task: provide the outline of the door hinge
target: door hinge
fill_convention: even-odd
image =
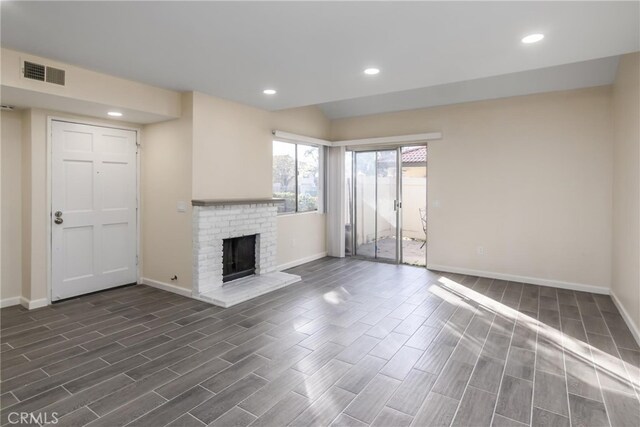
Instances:
[[[137,254],[136,256],[136,265],[140,264],[139,263],[139,259],[137,258],[139,258]]]

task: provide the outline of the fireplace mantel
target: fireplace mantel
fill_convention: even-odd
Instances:
[[[229,205],[266,204],[277,204],[286,202],[281,198],[250,198],[248,199],[196,199],[192,200],[192,206],[222,206]]]

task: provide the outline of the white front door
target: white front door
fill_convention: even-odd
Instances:
[[[52,209],[51,213],[52,241],[52,301],[71,297],[136,282],[137,278],[136,264],[137,232],[136,220],[137,192],[136,155],[136,132],[132,131],[57,121],[52,121]]]

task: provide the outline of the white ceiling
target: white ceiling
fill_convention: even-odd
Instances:
[[[469,91],[470,100],[512,95],[491,77],[614,56],[640,50],[639,2],[233,2],[1,2],[1,42],[3,46],[118,76],[180,91],[194,90],[272,110],[320,103],[329,115],[336,117],[411,108],[450,101],[437,98],[443,87],[448,87],[454,101],[459,90]],[[605,81],[611,74],[612,59],[576,67],[510,77],[503,81],[523,93],[567,88],[573,84],[571,73],[583,81]],[[520,43],[521,36],[538,31],[547,36],[540,44],[528,45]],[[364,76],[362,70],[373,65],[383,70],[378,76]],[[261,93],[267,87],[277,88],[278,94],[269,98]],[[470,81],[459,86],[449,84]],[[403,94],[377,96],[398,92]],[[346,102],[334,102],[366,97]]]
[[[328,118],[333,119],[429,107],[531,94],[598,86],[610,84],[614,81],[620,56],[615,56],[564,65],[483,78],[391,93],[337,101],[321,104],[319,106]]]
[[[0,85],[1,101],[3,105],[9,105],[18,109],[29,108],[37,108],[93,117],[105,118],[105,113],[113,108],[113,106],[87,101],[18,88],[5,85]],[[116,109],[123,113],[123,117],[119,118],[107,117],[113,121],[125,121],[130,123],[143,124],[154,123],[173,119],[176,117],[119,107]]]

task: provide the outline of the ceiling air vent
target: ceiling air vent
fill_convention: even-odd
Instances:
[[[23,74],[25,78],[61,85],[65,86],[65,70],[39,64],[27,61],[24,61]]]
[[[65,70],[59,69],[52,67],[46,66],[46,82],[52,83],[60,85],[65,85]]]
[[[33,63],[25,60],[23,69],[24,77],[26,78],[41,81],[45,81],[45,66],[40,64]]]

